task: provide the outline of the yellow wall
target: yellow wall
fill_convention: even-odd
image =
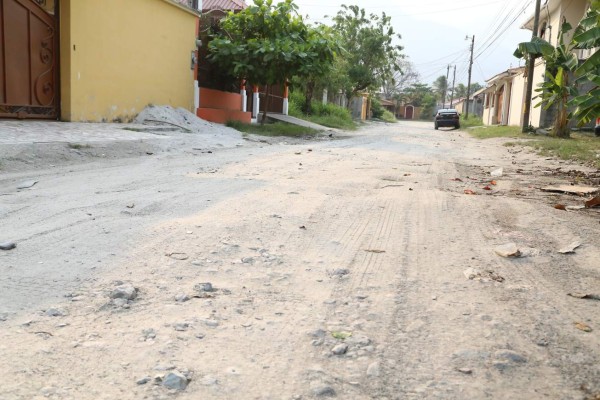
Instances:
[[[508,125],[515,126],[522,126],[522,119],[524,102],[525,94],[525,87],[526,81],[524,71],[518,73],[513,77],[512,81],[512,85],[510,106],[508,118]]]
[[[166,0],[61,0],[61,119],[72,121],[126,121],[134,117],[148,104],[169,105],[194,111],[194,76],[190,67],[191,53],[195,49],[196,16]]]

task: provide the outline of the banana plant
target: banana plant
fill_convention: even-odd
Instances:
[[[554,106],[557,110],[552,131],[553,136],[566,138],[570,136],[569,124],[570,116],[568,109],[570,98],[578,95],[577,86],[570,83],[570,75],[578,68],[578,59],[574,52],[575,48],[573,41],[565,43],[564,39],[566,34],[572,30],[572,26],[566,21],[559,32],[557,46],[552,45],[543,39],[535,37],[531,42],[520,43],[514,54],[517,58],[523,58],[532,55],[543,58],[545,65],[545,80],[535,91],[539,94],[533,98],[541,100],[534,107],[542,107],[547,110]]]
[[[600,0],[594,0],[591,4],[589,10],[576,29],[573,39],[575,49],[595,49],[593,53],[574,71],[577,78],[576,83],[580,85],[587,83],[591,85],[590,89],[587,93],[583,93],[576,96],[569,102],[569,106],[574,109],[572,116],[577,119],[579,125],[584,125],[595,119],[600,117],[600,12]]]

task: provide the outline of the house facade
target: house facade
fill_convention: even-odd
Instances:
[[[522,112],[524,101],[526,77],[525,76],[525,67],[518,67],[509,69],[487,80],[486,83],[487,87],[479,92],[484,96],[483,101],[483,105],[482,120],[485,125],[511,125],[520,126],[522,118]]]
[[[166,104],[194,111],[196,102],[194,93],[196,41],[199,15],[198,2],[193,0],[37,0],[0,0],[0,42],[2,58],[0,64],[2,89],[0,95],[0,117],[17,118],[47,118],[68,121],[129,121],[149,104]]]
[[[485,96],[484,100],[483,123],[489,125],[497,124],[518,126],[523,124],[523,112],[525,100],[525,89],[527,84],[526,67],[518,68],[511,68],[487,80],[487,86],[483,91]],[[537,35],[553,45],[557,44],[560,29],[563,23],[567,22],[576,27],[589,8],[590,4],[589,0],[547,0],[541,9]],[[529,124],[535,127],[550,127],[554,122],[554,109],[545,110],[541,107],[534,107],[540,101],[533,98]],[[539,58],[535,61],[533,77],[533,97],[537,96],[535,90],[545,81],[545,63],[543,59]],[[577,55],[581,61],[591,56],[592,51],[578,51]],[[521,28],[533,30],[533,15],[525,23]],[[574,32],[574,29],[564,37],[564,41],[570,41]]]

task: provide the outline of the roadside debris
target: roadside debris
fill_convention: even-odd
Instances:
[[[135,205],[134,203],[129,203],[131,204],[126,205],[127,208],[132,209],[136,206]]]
[[[162,385],[170,389],[181,390],[185,390],[190,380],[185,375],[175,369],[174,371],[170,372],[163,377],[162,381]]]
[[[587,195],[595,193],[599,190],[597,187],[584,186],[566,185],[558,185],[554,186],[547,186],[540,189],[546,192],[565,193],[578,195],[582,196],[583,195]]]
[[[130,284],[123,284],[118,286],[111,292],[110,297],[112,299],[117,299],[134,300],[137,296],[138,292],[138,288],[136,288]]]
[[[575,325],[576,328],[582,331],[587,332],[591,332],[593,331],[591,327],[588,325],[584,323],[580,322],[576,322]]]
[[[351,332],[339,331],[333,331],[335,332],[331,332],[331,334],[333,338],[343,340],[348,338],[352,336],[352,334]]]
[[[203,292],[215,292],[216,290],[210,282],[201,282],[203,283],[199,283],[194,286],[194,290],[195,290],[202,293]]]
[[[577,241],[574,241],[568,245],[558,250],[559,253],[564,254],[574,253],[577,248],[581,246],[581,242]]]
[[[496,254],[502,257],[509,258],[516,258],[521,256],[521,252],[515,243],[509,243],[496,247],[494,250]]]
[[[165,106],[158,105],[154,106],[148,106],[138,114],[134,121],[136,123],[143,124],[148,123],[153,124],[166,124],[182,130],[185,132],[194,132],[196,133],[208,131],[212,124],[207,121],[201,119],[189,111],[183,108],[174,108],[170,106]]]
[[[503,168],[499,168],[499,169],[494,170],[490,172],[490,175],[493,177],[499,177],[503,176]]]
[[[379,254],[387,252],[385,250],[371,249],[366,249],[363,251],[370,253],[374,253]]]
[[[491,191],[492,189],[490,186],[486,185],[486,186],[481,189],[488,191]]]
[[[600,196],[597,196],[585,202],[585,208],[591,208],[595,207],[600,206]]]
[[[566,210],[570,211],[574,211],[581,210],[585,208],[585,206],[581,205],[574,205],[576,206],[571,205],[570,206],[566,206]]]
[[[553,207],[556,209],[566,211],[567,209],[565,205],[561,204],[557,204]]]
[[[176,260],[180,260],[181,261],[186,260],[190,257],[185,253],[178,252],[175,252],[171,253],[166,253],[165,255]]]
[[[348,344],[342,343],[341,343],[337,345],[330,351],[335,355],[342,355],[346,353],[347,352],[349,347]]]
[[[484,282],[494,281],[502,283],[505,279],[493,271],[489,270],[483,271],[470,267],[463,271],[463,273],[467,279],[472,280],[476,280]]]
[[[14,249],[17,246],[15,242],[7,241],[9,242],[4,242],[0,243],[0,250],[2,250],[6,251]]]
[[[567,295],[575,298],[582,299],[600,300],[600,295],[596,294],[582,293],[573,292],[571,293],[567,293]]]
[[[459,178],[454,178],[452,179],[451,180],[451,181],[462,182],[463,182],[463,180]]]
[[[477,193],[470,189],[465,189],[464,192],[464,194],[469,195],[477,195]]]
[[[33,187],[35,184],[39,182],[40,181],[34,180],[29,180],[21,183],[17,186],[17,189],[25,189]]]

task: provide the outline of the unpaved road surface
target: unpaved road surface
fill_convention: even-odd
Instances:
[[[478,141],[459,131],[434,131],[428,123],[375,124],[337,140],[306,141],[292,140],[247,141],[227,148],[194,151],[185,145],[147,155],[0,174],[0,240],[16,240],[18,248],[0,254],[0,399],[400,399],[600,399],[600,300],[571,297],[567,293],[600,294],[600,214],[593,209],[568,212],[553,208],[554,203],[582,204],[582,197],[539,192],[541,184],[569,182],[571,166],[500,145],[499,141]],[[116,286],[130,284],[139,290],[130,302],[109,297]],[[523,254],[518,258],[500,258],[493,249],[513,242]],[[561,254],[557,250],[576,240],[582,244],[572,254]],[[15,190],[19,182],[38,179],[30,189]],[[490,178],[490,170],[504,168],[502,177]],[[165,382],[182,388],[170,390]]]

